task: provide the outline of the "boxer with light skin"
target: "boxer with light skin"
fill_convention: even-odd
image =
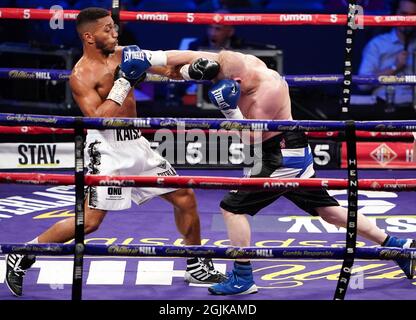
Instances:
[[[182,65],[181,72],[184,79],[206,79],[214,82],[209,94],[212,103],[222,111],[226,118],[242,119],[292,120],[290,95],[287,82],[275,71],[270,69],[257,57],[229,51],[222,51],[218,53],[185,51],[185,52],[168,52],[168,64],[173,65]],[[232,191],[226,195],[220,205],[232,246],[250,247],[251,230],[246,214],[253,216],[260,210],[282,196],[286,197],[303,210],[315,216],[319,216],[325,221],[338,227],[347,227],[347,210],[339,205],[337,201],[327,193],[325,189],[320,190],[279,192],[275,193],[259,191]],[[312,155],[305,134],[300,132],[264,132],[262,139],[262,154],[257,161],[261,166],[261,172],[251,177],[301,178],[310,178],[315,176]],[[219,295],[246,294],[258,292],[254,282],[250,262],[246,260],[236,260],[233,271],[227,274],[228,279],[222,283],[214,285],[208,289],[212,294]],[[400,239],[388,235],[362,214],[357,213],[357,227],[358,235],[380,245],[391,247],[416,248],[416,241],[409,239]],[[414,260],[395,260],[409,279],[413,279],[415,264]]]

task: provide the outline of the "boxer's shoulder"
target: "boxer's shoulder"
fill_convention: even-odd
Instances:
[[[80,84],[85,85],[92,85],[96,82],[97,76],[96,78],[97,73],[92,71],[94,71],[93,65],[86,63],[86,61],[81,58],[76,64],[73,68],[69,79],[71,88],[72,87]]]

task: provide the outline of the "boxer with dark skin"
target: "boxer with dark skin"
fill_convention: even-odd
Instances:
[[[142,51],[136,46],[120,47],[117,40],[118,36],[117,27],[107,10],[99,8],[88,8],[81,11],[77,18],[77,31],[83,43],[83,55],[73,68],[69,81],[73,96],[85,117],[112,117],[137,118],[136,103],[133,92],[134,85],[143,80],[147,71],[173,77],[176,69],[167,67],[165,55],[162,51]],[[113,175],[119,172],[134,175],[176,175],[175,171],[168,162],[150,148],[150,144],[141,134],[139,130],[126,129],[116,134],[114,130],[88,130],[86,153],[90,156],[89,174],[99,173],[98,166],[101,174]],[[84,234],[90,234],[98,229],[109,210],[118,210],[130,207],[132,196],[137,204],[159,196],[173,205],[176,226],[183,238],[186,245],[201,245],[200,223],[195,195],[192,189],[132,188],[126,189],[138,189],[133,191],[122,189],[124,200],[111,199],[107,192],[107,187],[90,187],[87,192],[84,209],[85,217]],[[31,255],[9,254],[6,259],[7,268],[6,275],[6,283],[13,294],[17,296],[22,295],[23,278],[27,270],[35,261],[35,256]],[[187,268],[184,279],[193,283],[216,283],[224,280],[225,276],[215,270],[211,259],[192,258],[187,260]],[[75,238],[75,218],[71,217],[57,222],[29,243],[63,243]],[[117,157],[121,157],[122,163],[118,168],[111,168],[118,162]]]

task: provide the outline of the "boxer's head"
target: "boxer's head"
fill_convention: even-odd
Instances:
[[[82,41],[84,46],[93,46],[97,49],[101,50],[103,54],[108,55],[114,52],[117,45],[118,29],[117,25],[115,25],[108,10],[101,8],[90,7],[82,10],[77,16],[76,25],[77,31]]]
[[[218,58],[218,62],[220,65],[220,71],[217,77],[219,79],[233,79],[239,82],[246,72],[246,66],[244,62],[244,55],[240,53],[236,52],[226,51],[228,50],[222,50],[219,54]]]

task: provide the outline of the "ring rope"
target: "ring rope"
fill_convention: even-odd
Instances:
[[[347,15],[343,14],[263,14],[259,13],[249,14],[236,14],[177,12],[166,12],[120,11],[120,21],[139,21],[157,23],[205,24],[244,25],[345,25],[348,19]],[[53,10],[47,9],[20,8],[0,8],[0,19],[42,20],[49,20],[57,16]],[[361,17],[365,26],[412,26],[416,25],[416,16],[392,16],[388,15],[380,16],[373,16],[365,15]],[[57,10],[64,20],[75,20],[80,10]]]
[[[303,188],[310,189],[318,189],[323,187],[334,190],[340,190],[347,189],[348,185],[348,179],[332,179],[312,178],[308,179],[296,178],[289,179],[267,178],[238,178],[210,176],[117,176],[86,175],[84,180],[85,185],[92,186],[144,187],[177,188],[220,189],[227,189],[258,190],[260,189],[269,191],[282,190],[290,190]],[[33,185],[75,185],[75,180],[74,175],[60,174],[24,173],[0,172],[0,183],[26,184]],[[360,179],[357,186],[360,190],[383,191],[416,191],[416,179]]]
[[[30,126],[53,127],[65,128],[72,127],[78,119],[83,123],[83,127],[89,129],[118,129],[135,128],[139,129],[146,128],[160,129],[184,127],[186,129],[222,129],[239,131],[243,130],[264,131],[274,132],[275,131],[343,131],[347,128],[345,121],[322,121],[300,120],[282,121],[284,120],[247,120],[221,119],[163,118],[89,118],[75,117],[5,113],[0,113],[0,125],[17,126]],[[394,121],[355,121],[356,130],[367,131],[402,131],[411,132],[416,131],[416,120],[398,120]]]
[[[5,126],[0,126],[0,134],[33,135],[45,135],[49,134],[62,135],[74,135],[74,130],[72,129],[30,126],[17,126],[13,127]],[[356,131],[357,138],[366,139],[379,139],[381,138],[391,140],[393,139],[398,140],[414,140],[413,134],[409,132],[378,132]],[[306,135],[311,138],[317,139],[340,138],[339,132],[328,131],[326,132],[306,132]],[[185,133],[190,130],[166,129],[141,129],[141,134],[168,133],[172,132],[175,133]],[[206,130],[202,129],[203,133],[209,134],[213,133],[218,134],[230,134],[230,131],[220,130]]]
[[[201,246],[143,245],[85,244],[84,254],[95,256],[116,256],[153,257],[157,256],[164,257],[202,257],[233,259],[237,258],[246,259],[263,259],[267,258],[286,259],[291,259],[295,258],[304,259],[329,259],[340,260],[344,258],[345,251],[345,247],[331,247],[327,246],[311,248],[299,246],[289,247],[240,247],[226,246],[222,247],[214,246]],[[0,246],[0,253],[7,254],[12,253],[46,255],[69,255],[74,253],[75,244],[32,244],[2,243]],[[356,250],[356,258],[360,259],[371,260],[416,259],[416,248],[409,249],[384,247],[358,247]]]
[[[0,68],[0,78],[7,79],[20,79],[68,81],[72,70],[55,69],[46,69],[26,68],[15,67],[11,68]],[[336,74],[302,74],[300,75],[285,75],[281,77],[287,81],[289,85],[294,86],[321,85],[340,84],[344,82],[344,75]],[[383,75],[379,76],[371,75],[355,75],[351,77],[355,84],[384,85],[409,85],[416,84],[416,75],[393,75],[389,76]],[[212,83],[209,81],[185,80],[175,80],[162,76],[154,74],[147,74],[145,81],[148,82],[162,82],[185,83]]]

